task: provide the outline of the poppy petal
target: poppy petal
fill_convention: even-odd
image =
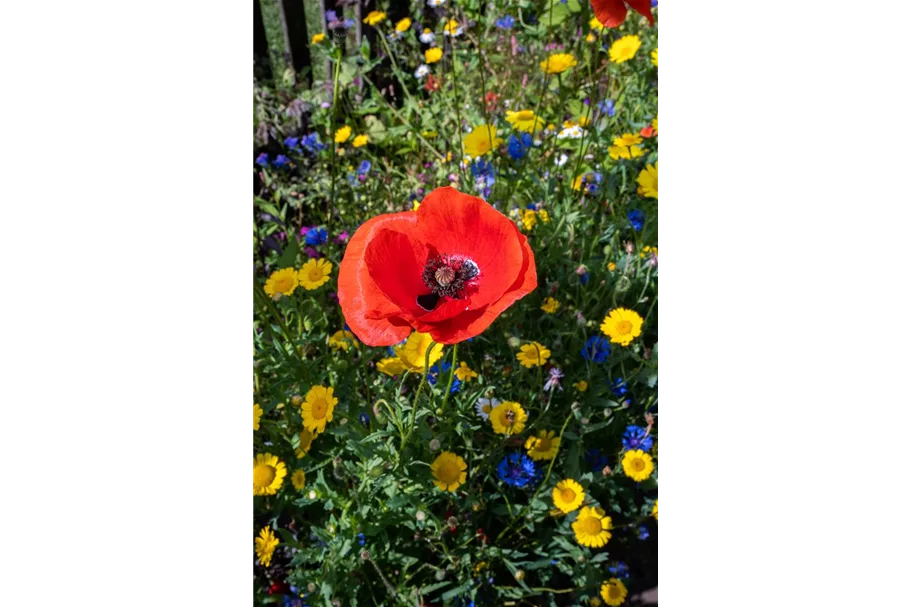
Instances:
[[[596,18],[606,27],[616,27],[622,23],[626,19],[627,9],[623,0],[592,0],[592,6],[594,10]]]
[[[519,234],[515,224],[485,201],[447,186],[436,189],[424,198],[418,211],[418,239],[433,244],[434,250],[443,255],[462,255],[474,261],[480,270],[476,292],[469,294],[468,309],[479,309],[499,299],[514,282],[523,262],[523,252],[518,239]],[[441,319],[438,312],[433,318],[424,318],[428,321]]]
[[[427,254],[426,246],[422,243],[414,240],[407,234],[399,231],[380,229],[365,249],[365,262],[371,277],[384,295],[402,311],[406,312],[411,316],[418,315],[423,312],[416,298],[429,292],[421,277]]]
[[[414,230],[417,220],[417,214],[413,212],[404,212],[376,216],[359,227],[350,240],[339,268],[338,295],[344,317],[352,332],[364,343],[371,346],[383,346],[396,344],[406,338],[412,331],[409,323],[398,316],[399,308],[389,300],[372,279],[364,259],[366,247],[380,229],[407,232]]]
[[[627,4],[634,10],[643,16],[647,18],[650,24],[654,26],[654,20],[651,8],[651,0],[626,0]]]

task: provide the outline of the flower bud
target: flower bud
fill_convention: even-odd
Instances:
[[[520,569],[515,572],[514,576],[516,580],[521,582],[524,578],[525,577],[525,573],[524,571]]]
[[[509,347],[513,348],[517,348],[521,345],[521,341],[518,337],[512,336],[507,341]]]
[[[439,450],[441,448],[441,444],[439,440],[440,439],[435,438],[430,441],[429,447],[431,451],[431,452],[435,452]]]

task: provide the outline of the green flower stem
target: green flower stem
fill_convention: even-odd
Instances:
[[[538,496],[543,487],[547,485],[555,462],[556,462],[556,456],[551,458],[547,473],[544,479],[539,485],[532,497],[520,513],[515,520],[521,520],[530,508],[532,504]],[[573,412],[569,413],[561,429],[559,437],[561,445],[563,443],[562,439],[566,428],[573,417]],[[513,521],[497,536],[495,544],[499,544],[500,540],[513,528]]]
[[[429,370],[429,362],[430,354],[435,344],[432,340],[425,353],[424,369],[424,373],[413,400],[408,432],[403,438],[400,449],[399,458],[403,455],[406,444],[414,429],[419,398],[424,385],[427,381],[427,377]]]
[[[381,41],[384,48],[391,61],[393,68],[393,72],[402,88],[409,100],[414,101],[409,89],[404,80],[395,57],[387,43],[386,38],[383,34],[377,31],[377,36]]]
[[[402,116],[390,102],[384,97],[380,96],[394,115],[406,126],[407,126],[426,147],[442,161],[446,161],[446,157],[430,144],[410,122]],[[379,90],[374,83],[373,83],[365,73],[362,77],[376,90]]]
[[[448,384],[441,407],[441,410],[444,411],[449,398],[450,392],[454,379],[456,369],[457,359],[457,350],[458,344],[454,344],[453,349],[453,353],[450,374]]]
[[[457,121],[457,130],[459,141],[459,159],[460,157],[459,167],[460,177],[464,177],[464,146],[462,136],[462,123],[460,109],[461,102],[459,98],[457,80],[455,72],[456,53],[455,48],[454,38],[450,35],[450,64],[452,76],[452,81],[454,93],[454,98]],[[490,125],[487,125],[489,134]]]
[[[336,169],[338,150],[335,140],[336,120],[338,92],[338,86],[341,62],[341,56],[337,55],[335,59],[335,68],[333,76],[333,99],[332,110],[330,113],[330,137],[332,137],[331,188],[331,195],[327,201],[326,210],[326,219],[327,231],[331,231],[331,217],[332,203],[335,199],[336,183],[337,173]]]

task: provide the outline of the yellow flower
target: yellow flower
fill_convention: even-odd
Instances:
[[[474,371],[462,360],[459,367],[455,370],[455,374],[458,379],[463,382],[469,381],[473,378],[478,377],[478,374]]]
[[[540,309],[546,313],[551,314],[555,313],[560,306],[560,304],[555,298],[551,297],[546,297]]]
[[[657,68],[658,66],[658,50],[656,47],[656,49],[652,51],[651,56],[652,62]]]
[[[598,17],[594,17],[590,20],[589,24],[592,30],[600,32],[604,27],[602,23],[596,18]]]
[[[604,546],[611,537],[610,529],[612,524],[611,517],[607,516],[602,508],[583,507],[577,519],[571,524],[576,537],[577,542],[582,545],[594,548],[598,548]]]
[[[343,126],[336,131],[334,137],[334,141],[337,143],[344,143],[350,138],[352,130],[349,126]]]
[[[254,431],[258,431],[260,428],[260,419],[263,414],[263,410],[258,404],[254,404],[253,411],[254,419],[253,423],[253,427]]]
[[[603,583],[600,590],[601,595],[607,605],[613,607],[619,606],[624,602],[628,592],[622,581],[616,578],[610,578],[608,581]]]
[[[425,60],[427,64],[431,64],[437,62],[442,58],[443,54],[443,50],[438,47],[434,47],[426,50],[425,53]]]
[[[573,179],[571,186],[573,190],[580,191],[583,178],[581,174]],[[610,152],[610,147],[609,150]]]
[[[413,206],[412,211],[417,211],[420,207],[420,202],[416,200],[413,202]]]
[[[592,32],[589,32],[584,40],[589,43],[594,42],[596,39]]]
[[[525,443],[525,447],[530,457],[534,460],[549,460],[554,458],[558,451],[561,440],[559,437],[555,437],[554,431],[540,430],[537,436],[530,436]]]
[[[622,158],[627,159],[640,157],[644,155],[643,149],[639,146],[633,146],[629,147],[611,146],[608,149],[608,153],[611,158],[615,160]]]
[[[653,506],[652,513],[656,520],[658,520],[658,501],[657,498]]]
[[[287,471],[284,463],[279,460],[277,456],[267,453],[265,454],[257,454],[254,459],[254,476],[253,480],[254,488],[254,495],[274,495],[280,488]]]
[[[545,209],[541,209],[537,211],[538,219],[543,223],[548,223],[550,222],[550,218],[548,213]]]
[[[551,55],[545,60],[540,63],[541,69],[547,74],[558,74],[563,72],[572,67],[577,66],[577,61],[571,54],[561,53],[557,53]]]
[[[566,479],[559,482],[553,490],[552,495],[555,506],[564,513],[569,513],[579,508],[584,500],[585,494],[581,485],[573,479]]]
[[[588,382],[584,380],[580,380],[580,381],[575,383],[574,386],[579,392],[583,392],[587,391],[588,387]]]
[[[368,135],[362,134],[355,137],[351,145],[356,148],[362,147],[368,143]]]
[[[431,130],[426,130],[422,132],[422,136],[428,139],[432,139],[436,137],[438,135],[437,131]]]
[[[298,273],[298,278],[301,286],[308,290],[313,290],[328,282],[332,267],[332,263],[324,259],[315,260],[310,258],[304,265]]]
[[[302,469],[298,469],[291,475],[291,482],[295,489],[299,491],[304,489],[305,483],[305,473]]]
[[[333,350],[337,351],[340,349],[346,352],[348,351],[351,345],[355,340],[355,336],[349,331],[343,330],[339,330],[328,338],[328,343]]]
[[[624,146],[628,147],[634,145],[642,143],[642,138],[640,135],[631,133],[626,133],[618,137],[613,138],[613,144],[616,146]]]
[[[525,231],[531,231],[537,223],[537,214],[534,210],[528,209],[522,209],[522,215],[521,220]]]
[[[404,345],[396,346],[394,350],[397,356],[407,369],[416,372],[424,372],[425,356],[432,343],[432,339],[429,333],[425,333],[413,332],[407,339]],[[429,363],[432,367],[442,356],[443,350],[443,344],[434,344],[430,352]]]
[[[377,11],[373,10],[363,19],[363,23],[373,26],[385,20],[386,18],[386,13],[381,11]]]
[[[654,129],[656,134],[657,134],[658,128],[658,119],[657,114],[655,118],[652,122],[652,125]],[[657,169],[657,164],[656,167]]]
[[[610,342],[628,346],[632,340],[640,335],[643,322],[642,317],[635,311],[623,308],[616,308],[609,313],[605,318],[600,327],[603,333],[610,338]]]
[[[406,367],[400,359],[396,357],[383,358],[376,365],[377,370],[389,376],[394,376],[402,374],[406,369]]]
[[[305,402],[302,405],[301,412],[305,428],[315,432],[321,432],[325,431],[326,423],[332,421],[334,408],[338,401],[333,395],[333,387],[328,388],[321,386],[312,386],[306,396]]]
[[[520,352],[516,354],[517,359],[524,367],[529,368],[536,366],[542,366],[551,354],[550,350],[545,346],[537,342],[533,342],[530,344],[525,344],[520,347]]]
[[[640,173],[637,179],[639,186],[637,193],[645,197],[658,198],[658,162],[653,165],[647,165]]]
[[[299,445],[295,450],[295,452],[297,459],[301,459],[309,452],[316,434],[305,428],[299,433]]]
[[[467,476],[466,470],[467,465],[463,458],[451,452],[443,451],[434,461],[431,465],[431,471],[435,479],[434,484],[442,490],[453,492],[466,480]]]
[[[496,136],[496,127],[484,124],[476,127],[463,139],[464,153],[474,158],[482,156],[486,154],[503,142],[502,138]]]
[[[517,130],[532,133],[536,131],[540,131],[545,125],[545,121],[539,117],[536,116],[533,110],[522,110],[517,112],[511,111],[506,111],[506,120]]]
[[[325,40],[326,37],[324,33],[320,33],[313,35],[313,36],[311,40],[311,44],[316,44],[320,43]]]
[[[598,597],[593,597],[588,600],[589,607],[601,607],[602,603],[601,599]]]
[[[524,430],[525,424],[528,418],[527,414],[520,404],[516,402],[507,401],[501,403],[492,409],[489,415],[494,431],[498,434],[519,434]]]
[[[622,461],[622,466],[626,475],[637,482],[641,482],[649,478],[654,469],[653,461],[651,456],[640,449],[626,451]]]
[[[402,33],[406,32],[412,26],[412,21],[410,17],[405,17],[396,23],[395,30]]]
[[[450,19],[443,29],[444,35],[449,35],[455,37],[461,35],[463,32],[461,25],[456,20]]]
[[[639,37],[635,35],[628,35],[619,39],[612,44],[609,50],[610,61],[617,63],[621,63],[632,59],[641,45],[641,41]]]
[[[271,297],[278,293],[288,296],[293,293],[298,284],[298,272],[293,268],[286,268],[273,272],[267,280],[263,290]]]
[[[259,536],[255,538],[255,553],[261,564],[265,567],[269,567],[275,548],[279,545],[279,541],[275,536],[269,527],[264,527],[260,532]]]

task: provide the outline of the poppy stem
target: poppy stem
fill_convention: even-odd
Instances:
[[[453,353],[451,365],[450,374],[448,385],[445,393],[443,402],[441,406],[441,410],[444,411],[449,397],[453,382],[455,374],[457,361],[457,350],[458,344],[453,344]]]
[[[418,405],[418,401],[424,385],[427,381],[427,376],[429,372],[429,364],[430,354],[433,348],[437,344],[431,341],[425,352],[424,369],[424,373],[417,389],[413,400],[408,432],[403,436],[399,456],[399,461],[401,461],[401,457],[404,453],[404,449],[414,429]]]

